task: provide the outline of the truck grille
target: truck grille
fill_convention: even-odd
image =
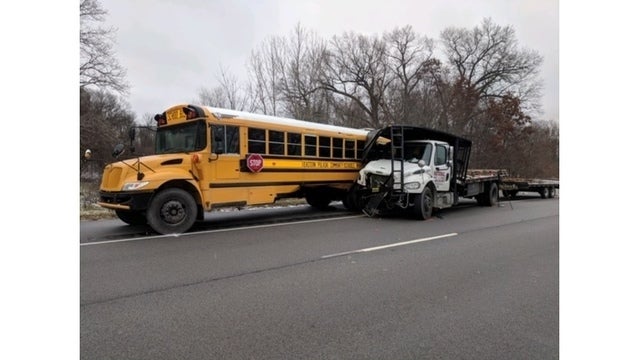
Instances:
[[[373,192],[377,192],[384,188],[387,181],[388,179],[389,181],[389,176],[370,174],[368,177],[367,181],[367,185],[371,190]],[[393,182],[389,182],[389,186],[391,183]]]

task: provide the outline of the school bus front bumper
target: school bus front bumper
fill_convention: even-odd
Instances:
[[[100,201],[97,202],[98,205],[108,209],[134,211],[142,211],[147,209],[151,198],[153,195],[153,191],[138,192],[140,191],[132,192],[112,192],[100,191]]]

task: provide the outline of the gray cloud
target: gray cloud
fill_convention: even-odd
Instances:
[[[353,1],[335,0],[278,0],[270,1],[248,0],[179,0],[144,0],[140,1],[102,0],[102,4],[109,12],[106,23],[118,28],[116,49],[118,60],[127,68],[128,80],[132,86],[130,100],[132,108],[138,114],[155,113],[175,103],[194,100],[200,87],[212,87],[221,66],[241,78],[245,77],[247,61],[252,50],[269,36],[289,34],[298,22],[327,39],[348,30],[368,34],[381,34],[394,28],[410,25],[418,32],[436,39],[444,28],[451,26],[470,28],[478,25],[483,18],[489,17],[502,26],[510,25],[514,27],[520,46],[537,51],[545,58],[540,72],[544,82],[543,119],[559,120],[559,0],[528,0],[524,1],[496,0],[483,1],[477,0],[398,0],[394,1],[380,0]]]

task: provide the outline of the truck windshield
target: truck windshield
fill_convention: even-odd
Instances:
[[[206,146],[206,125],[204,121],[194,121],[186,123],[172,126],[161,127],[157,130],[155,146],[155,154],[161,154],[187,152],[203,150]]]
[[[420,160],[424,160],[428,165],[432,151],[432,143],[405,143],[404,152],[404,160],[408,162],[416,163]]]

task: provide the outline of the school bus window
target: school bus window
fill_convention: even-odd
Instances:
[[[363,150],[365,145],[365,141],[359,140],[358,139],[356,143],[357,147],[357,159],[361,159],[363,155]]]
[[[319,156],[322,157],[330,157],[331,155],[331,150],[330,145],[331,147],[331,141],[330,137],[319,136]]]
[[[306,135],[304,136],[305,146],[305,150],[304,155],[307,156],[317,156],[317,137],[314,135]]]
[[[355,142],[352,140],[346,140],[345,143],[345,158],[349,158],[350,159],[355,158]]]
[[[239,154],[239,128],[236,126],[221,126],[217,125],[211,127],[211,130],[213,146],[212,148],[213,152],[217,154],[228,153],[234,153]]]
[[[287,133],[287,155],[292,156],[297,155],[301,155],[301,135],[297,133]]]
[[[258,153],[262,154],[266,153],[266,143],[265,138],[266,130],[262,129],[250,128],[248,130],[248,153]]]
[[[333,142],[332,155],[333,158],[339,158],[339,159],[343,158],[343,139],[339,138],[333,138]]]
[[[284,132],[279,131],[269,130],[268,147],[268,153],[275,155],[284,155]]]

